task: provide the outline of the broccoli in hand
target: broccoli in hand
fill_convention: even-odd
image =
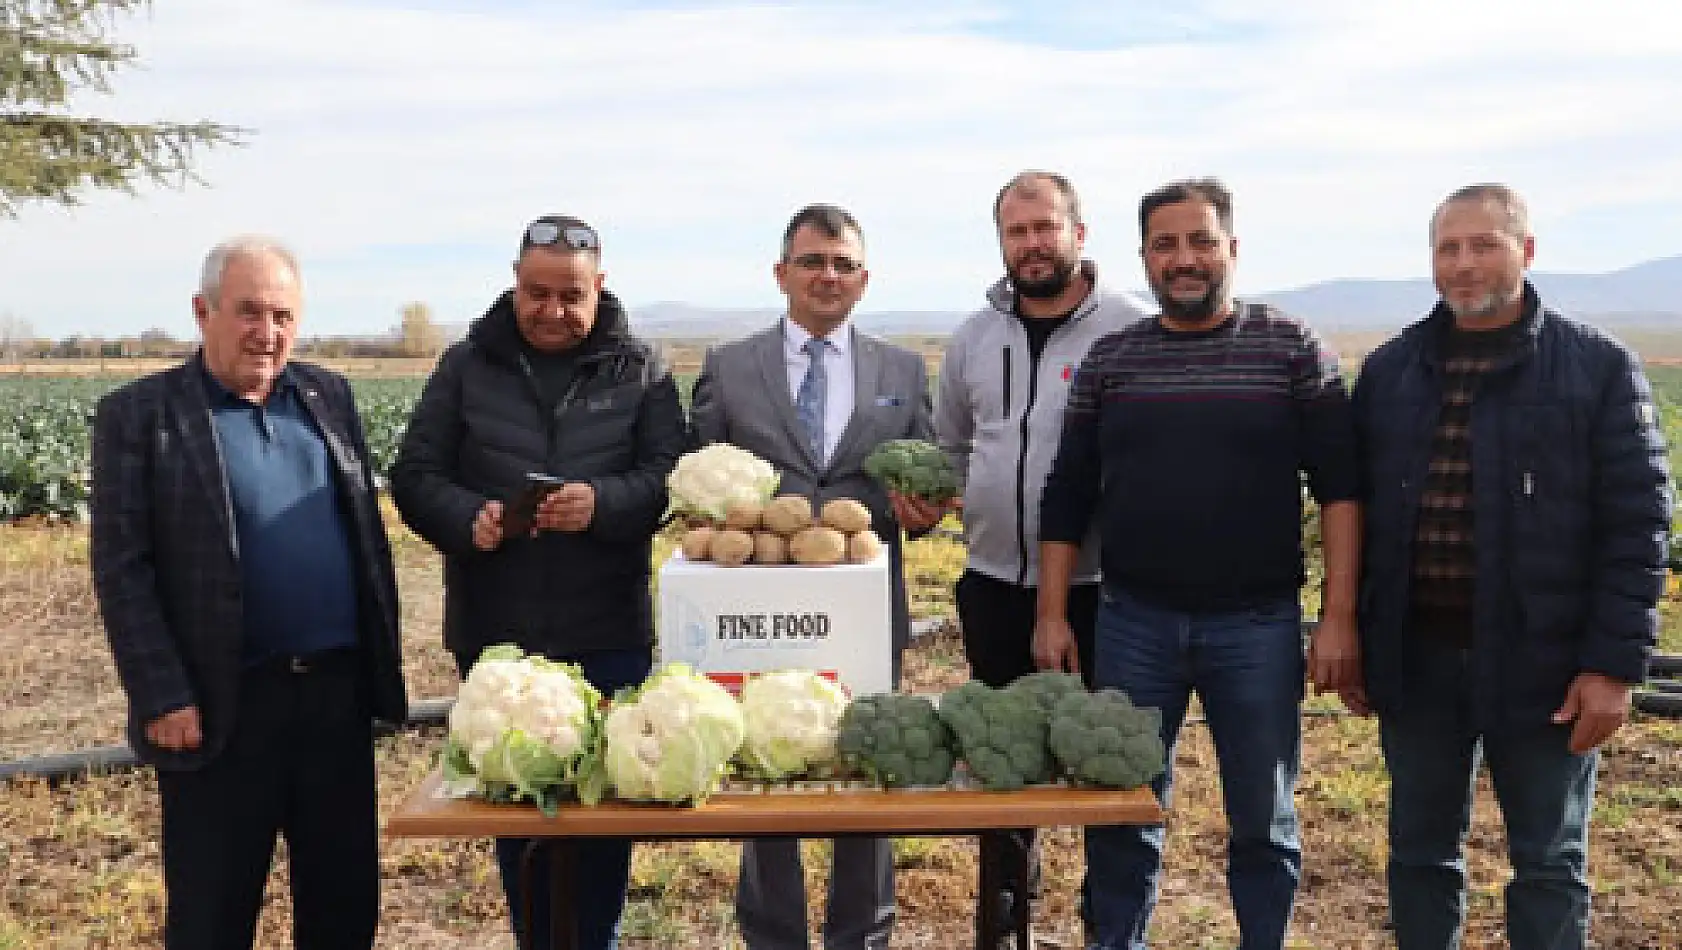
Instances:
[[[931,443],[913,439],[901,439],[884,442],[865,459],[864,467],[865,472],[891,490],[939,504],[943,504],[958,494],[959,487],[957,475],[945,453]]]

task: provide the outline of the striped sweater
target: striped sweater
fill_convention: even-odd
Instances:
[[[1348,393],[1336,359],[1305,324],[1268,307],[1252,304],[1209,331],[1173,332],[1153,318],[1098,340],[1078,371],[1068,402],[1059,452],[1042,499],[1042,540],[1078,544],[1097,515],[1106,585],[1169,608],[1191,611],[1236,610],[1294,595],[1303,580],[1301,542],[1302,472],[1320,503],[1357,498],[1356,452]]]

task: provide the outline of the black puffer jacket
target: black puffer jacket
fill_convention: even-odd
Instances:
[[[448,348],[423,390],[391,472],[392,496],[406,524],[446,555],[445,645],[469,660],[490,643],[509,642],[552,656],[648,646],[654,635],[649,585],[652,536],[667,505],[666,478],[689,440],[678,393],[669,373],[647,345],[632,335],[622,305],[604,291],[593,330],[579,346],[572,382],[551,413],[545,411],[536,378],[526,361],[508,291],[471,327],[466,339]],[[510,538],[488,553],[472,545],[472,521],[487,499],[512,502],[529,471],[590,482],[596,494],[591,526],[582,533],[543,532],[536,538]]]
[[[1477,540],[1474,666],[1478,717],[1485,728],[1544,723],[1563,700],[1572,677],[1587,669],[1632,683],[1643,680],[1657,631],[1656,604],[1663,586],[1667,530],[1672,498],[1649,385],[1634,354],[1600,331],[1544,307],[1526,284],[1531,310],[1521,351],[1486,377],[1474,403],[1471,423]],[[1360,628],[1368,694],[1382,714],[1404,707],[1420,667],[1419,640],[1408,627],[1414,530],[1442,397],[1440,341],[1452,318],[1441,304],[1431,315],[1370,354],[1354,392],[1362,448],[1365,525],[1360,603]]]

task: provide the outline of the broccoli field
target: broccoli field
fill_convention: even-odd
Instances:
[[[78,521],[86,517],[91,426],[96,404],[100,397],[128,380],[117,376],[61,376],[0,374],[0,522],[27,518]],[[377,471],[384,472],[394,459],[406,423],[424,383],[424,377],[379,377],[352,377],[352,383]],[[679,376],[679,388],[686,398],[694,378]]]
[[[37,517],[56,520],[84,520],[88,495],[89,455],[93,416],[98,398],[127,380],[115,377],[85,376],[80,377],[0,375],[0,521]],[[382,472],[390,464],[423,380],[416,378],[367,378],[352,380],[376,468]]]

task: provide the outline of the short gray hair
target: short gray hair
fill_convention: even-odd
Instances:
[[[1476,202],[1493,206],[1503,219],[1502,229],[1520,241],[1531,236],[1527,205],[1521,196],[1509,186],[1501,183],[1477,183],[1458,188],[1441,202],[1433,213],[1430,222],[1430,235],[1434,244],[1436,225],[1443,211],[1451,204]]]
[[[1063,199],[1070,223],[1078,225],[1083,223],[1081,204],[1079,197],[1069,178],[1059,173],[1035,169],[1020,172],[1011,178],[997,193],[993,208],[993,218],[996,226],[1000,224],[1002,205],[1007,196],[1014,192],[1029,200],[1040,196],[1042,185],[1050,185]]]
[[[213,247],[204,259],[199,286],[199,294],[211,305],[219,303],[220,286],[228,264],[236,258],[256,258],[268,255],[278,258],[287,266],[295,278],[301,278],[295,254],[285,245],[277,239],[259,234],[245,234],[226,239]]]

